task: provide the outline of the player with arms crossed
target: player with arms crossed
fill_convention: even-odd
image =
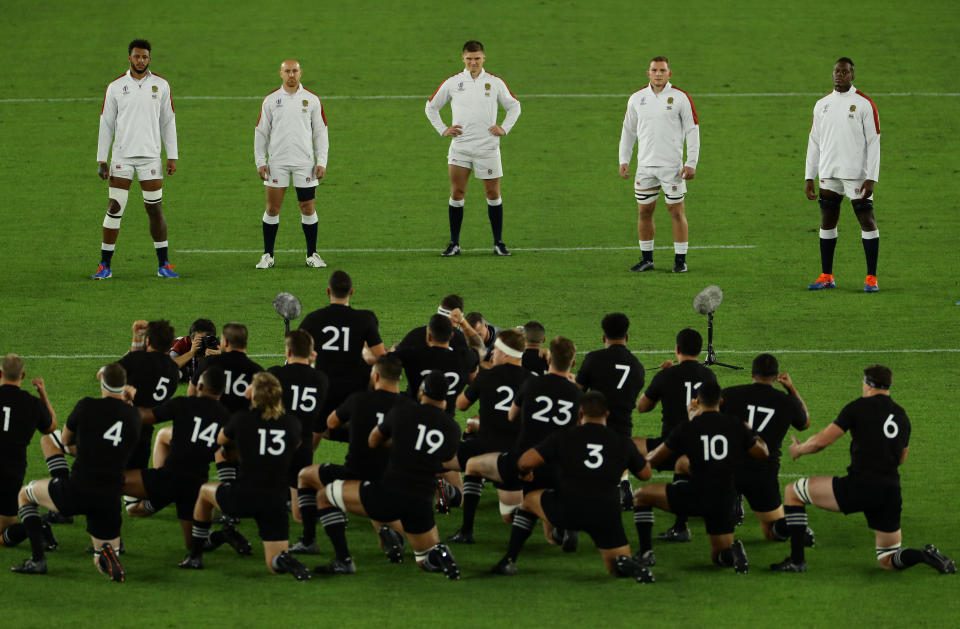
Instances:
[[[501,137],[510,132],[522,112],[520,103],[502,79],[484,70],[485,53],[482,43],[472,40],[464,43],[462,58],[466,69],[445,80],[425,104],[425,112],[429,121],[440,135],[452,138],[448,154],[450,186],[451,191],[448,210],[450,230],[450,243],[441,255],[445,257],[460,255],[460,232],[464,214],[464,197],[471,170],[476,178],[483,180],[494,244],[494,254],[501,256],[511,255],[502,240],[503,210],[500,188],[502,169],[499,146]],[[445,125],[439,112],[447,103],[451,103],[452,121],[450,126]],[[502,124],[497,124],[498,104],[507,112]]]
[[[770,565],[772,570],[786,572],[805,572],[804,533],[807,523],[806,505],[811,504],[830,511],[837,511],[847,514],[863,511],[869,527],[875,532],[877,561],[886,570],[904,570],[922,562],[945,574],[956,573],[955,562],[944,555],[932,544],[921,549],[901,548],[902,536],[900,525],[902,501],[898,468],[907,458],[911,425],[904,409],[892,400],[890,393],[893,377],[890,368],[879,365],[873,365],[863,370],[862,397],[846,405],[841,411],[836,420],[801,444],[794,435],[789,450],[794,459],[823,450],[849,431],[851,435],[850,453],[851,461],[845,477],[812,477],[799,479],[785,488],[784,499],[787,523],[791,538],[791,555],[782,562]]]
[[[672,73],[667,57],[658,56],[651,60],[647,74],[650,80],[649,85],[633,94],[628,101],[619,146],[619,174],[624,180],[630,176],[629,167],[634,144],[637,144],[637,169],[635,183],[635,196],[638,203],[638,231],[641,260],[629,270],[637,272],[654,270],[654,222],[653,215],[659,190],[663,189],[666,204],[672,220],[675,258],[673,273],[683,273],[687,271],[688,228],[685,210],[686,181],[694,178],[700,151],[700,138],[698,117],[690,95],[669,83]],[[687,151],[686,160],[683,159],[684,143]]]
[[[162,193],[161,140],[166,152],[166,174],[173,175],[177,169],[178,149],[175,117],[170,86],[166,79],[149,71],[151,44],[143,39],[135,39],[128,46],[129,70],[108,85],[101,112],[97,156],[100,179],[109,180],[109,203],[104,221],[100,263],[92,279],[108,279],[112,276],[111,265],[120,226],[134,175],[139,179],[158,262],[158,276],[168,278],[179,277],[168,260],[167,224],[162,209]],[[107,163],[112,151],[112,162]]]
[[[255,131],[254,152],[258,175],[263,180],[266,192],[266,208],[262,221],[264,253],[255,268],[264,269],[274,267],[274,246],[279,225],[279,214],[286,190],[292,181],[296,191],[301,214],[301,222],[306,241],[306,266],[316,268],[328,266],[316,251],[318,224],[314,203],[317,184],[326,174],[329,144],[326,118],[319,97],[301,85],[302,71],[298,60],[288,59],[282,62],[279,73],[282,78],[282,87],[270,93],[264,98]]]
[[[836,288],[833,272],[833,258],[838,235],[837,228],[843,196],[849,197],[861,228],[861,234],[867,269],[864,292],[871,293],[879,291],[876,275],[879,246],[879,234],[873,208],[873,190],[879,174],[880,158],[880,131],[878,110],[873,101],[853,86],[854,62],[844,56],[836,62],[833,71],[834,91],[819,100],[815,105],[807,149],[804,192],[809,200],[818,199],[815,181],[819,176],[819,204],[821,209],[820,248],[822,273],[809,287],[810,291]]]
[[[38,506],[43,506],[67,516],[85,514],[95,553],[94,564],[100,572],[119,582],[125,581],[125,570],[117,554],[121,530],[120,494],[127,461],[137,442],[141,424],[140,414],[130,403],[133,397],[133,389],[126,386],[126,372],[119,363],[112,363],[104,367],[100,381],[102,398],[84,398],[77,403],[67,420],[63,433],[63,444],[68,447],[76,445],[76,459],[69,475],[57,475],[53,478],[32,481],[22,488],[18,496],[19,510],[18,514],[31,541],[32,556],[10,570],[17,573],[45,574],[47,570],[45,551],[46,546]]]

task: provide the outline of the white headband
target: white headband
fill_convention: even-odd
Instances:
[[[512,348],[506,345],[501,339],[497,338],[494,343],[494,347],[498,349],[508,356],[514,358],[522,358],[523,352]]]
[[[439,306],[437,310],[437,313],[447,317],[449,318],[451,311],[447,309],[446,310],[443,306]]]
[[[124,393],[125,389],[125,385],[118,387],[113,387],[109,385],[101,378],[101,387],[109,393],[116,394],[120,394]]]

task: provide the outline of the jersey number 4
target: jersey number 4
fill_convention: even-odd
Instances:
[[[108,428],[108,430],[104,432],[103,439],[111,442],[114,447],[119,446],[122,440],[122,434],[123,422],[118,420]]]

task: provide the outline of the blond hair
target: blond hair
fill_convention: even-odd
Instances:
[[[252,390],[253,401],[252,408],[261,410],[263,418],[267,420],[276,420],[285,414],[282,386],[277,378],[268,372],[260,372],[254,375],[252,383]]]

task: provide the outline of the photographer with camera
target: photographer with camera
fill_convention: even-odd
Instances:
[[[192,322],[188,336],[178,337],[175,341],[170,351],[170,356],[180,369],[180,382],[189,382],[195,373],[200,360],[206,356],[221,354],[220,345],[215,324],[210,320],[203,317]]]

